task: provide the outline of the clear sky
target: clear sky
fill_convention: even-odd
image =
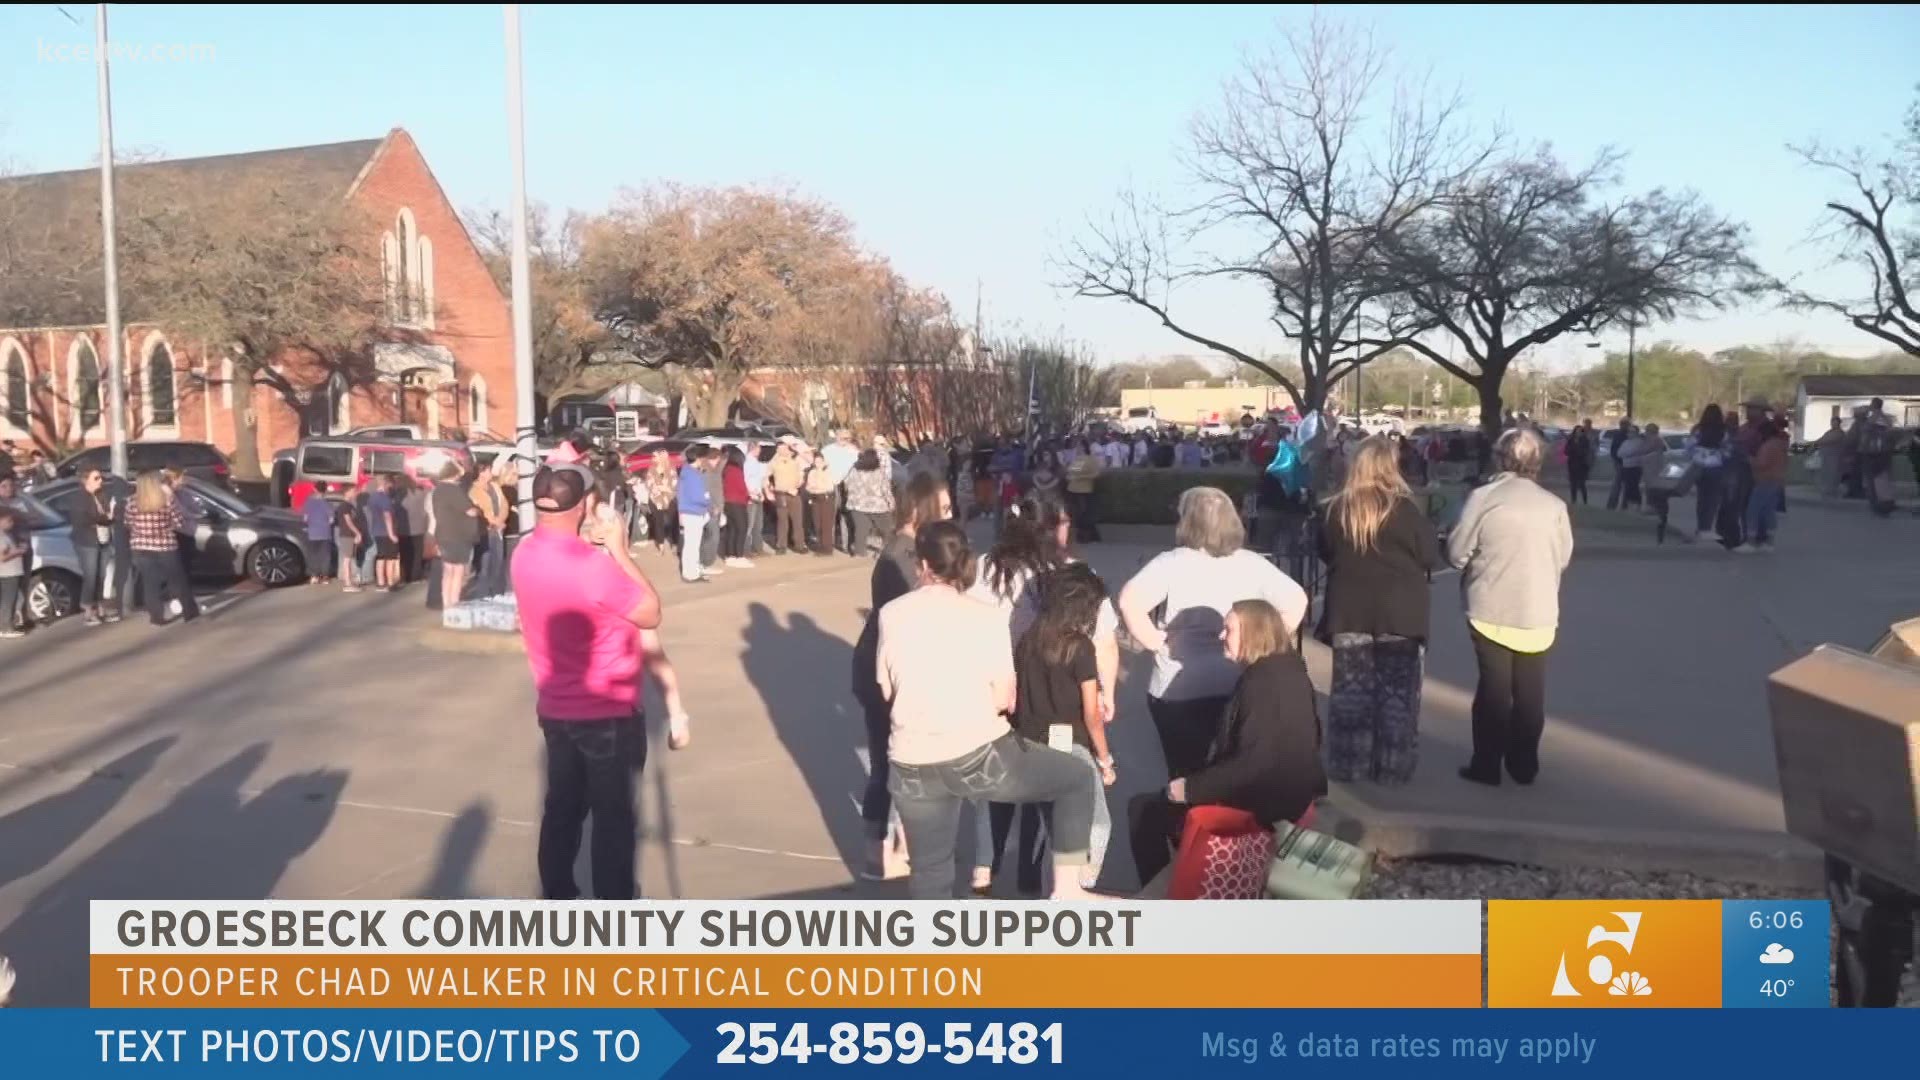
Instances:
[[[1111,360],[1185,350],[1181,341],[1117,302],[1073,299],[1055,288],[1051,257],[1122,186],[1177,191],[1176,151],[1191,115],[1210,106],[1243,52],[1307,17],[1301,8],[1101,6],[1074,8],[527,8],[524,15],[530,191],[553,206],[598,209],[623,189],[660,181],[788,185],[833,202],[856,222],[862,241],[970,317],[979,283],[989,321],[1068,333]],[[1813,136],[1838,144],[1883,143],[1913,96],[1920,7],[1714,7],[1710,8],[1380,7],[1336,12],[1369,23],[1400,63],[1462,88],[1474,117],[1581,160],[1609,143],[1630,151],[1626,174],[1634,187],[1692,187],[1751,227],[1757,256],[1772,273],[1823,275],[1827,256],[1806,241],[1829,182],[1797,165],[1783,144]],[[112,40],[165,57],[174,46],[199,46],[196,58],[123,58],[114,68],[118,145],[187,156],[372,137],[400,125],[412,132],[457,207],[504,207],[508,191],[500,7],[233,7],[115,6]],[[0,7],[0,158],[33,170],[79,167],[97,160],[95,69],[57,48],[93,42],[92,5]],[[1710,349],[1789,336],[1844,352],[1875,352],[1872,340],[1835,321],[1760,308],[1647,333]],[[1255,295],[1219,290],[1180,296],[1176,310],[1215,335],[1259,349],[1279,347]]]

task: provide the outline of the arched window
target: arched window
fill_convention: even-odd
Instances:
[[[4,403],[5,425],[20,433],[25,433],[29,430],[31,418],[30,384],[25,354],[16,341],[8,339],[0,349],[0,360],[4,361]]]
[[[385,301],[389,321],[402,322],[401,299],[401,263],[399,242],[392,231],[382,233],[382,270]]]
[[[164,341],[156,339],[149,344],[144,365],[145,382],[143,400],[146,425],[150,428],[174,428],[177,424],[177,404],[175,390],[175,373],[170,349]]]
[[[350,389],[345,379],[336,374],[329,383],[328,392],[331,409],[331,421],[335,435],[352,429]]]
[[[430,328],[434,326],[434,286],[433,279],[434,267],[432,243],[426,236],[417,237],[414,257],[409,261],[416,276],[413,289],[414,301],[414,321],[420,325]]]
[[[69,441],[77,443],[85,438],[89,432],[100,426],[102,417],[100,372],[98,359],[90,340],[83,337],[75,340],[69,355],[69,365],[74,435]]]
[[[416,224],[410,209],[402,208],[397,215],[395,228],[396,254],[396,285],[398,292],[397,321],[404,323],[416,323],[420,321],[422,292],[421,288],[419,238]]]
[[[489,416],[488,388],[484,377],[475,372],[470,379],[468,389],[468,428],[472,432],[490,431]]]

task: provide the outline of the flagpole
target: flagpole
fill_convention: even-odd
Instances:
[[[1029,368],[1029,387],[1023,429],[1023,444],[1030,446],[1032,441],[1031,430],[1036,406],[1035,391],[1035,380],[1037,373],[1037,358],[1030,354],[1028,358]]]
[[[125,420],[125,402],[123,341],[118,288],[114,166],[110,81],[108,52],[107,3],[96,4],[96,48],[101,171],[101,212],[103,236],[104,300],[107,330],[108,390],[108,433],[110,445],[110,469],[115,476],[126,479],[128,471]]]
[[[537,460],[534,398],[527,196],[525,176],[523,90],[519,4],[506,4],[504,10],[507,77],[508,134],[512,180],[511,195],[511,246],[510,265],[516,413],[516,457],[520,465],[517,497],[520,534],[530,534],[535,525],[532,463]]]

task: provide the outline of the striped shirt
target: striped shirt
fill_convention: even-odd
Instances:
[[[136,551],[157,552],[171,552],[177,549],[176,535],[187,531],[185,519],[176,502],[170,501],[166,510],[146,511],[129,506],[125,514],[132,549]]]

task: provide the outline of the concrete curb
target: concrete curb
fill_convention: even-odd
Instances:
[[[1463,856],[1551,868],[1594,868],[1639,872],[1682,872],[1820,894],[1825,887],[1820,851],[1784,833],[1729,829],[1698,831],[1592,826],[1386,810],[1365,801],[1348,788],[1336,787],[1320,820],[1322,830],[1391,858]]]

